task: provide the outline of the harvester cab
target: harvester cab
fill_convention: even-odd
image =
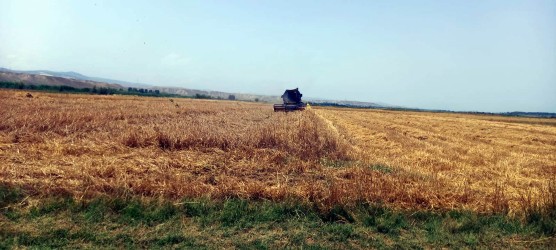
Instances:
[[[283,100],[283,104],[275,104],[274,107],[274,112],[281,111],[287,112],[292,111],[299,110],[303,110],[305,109],[307,105],[301,101],[302,94],[299,91],[297,87],[296,89],[286,90],[282,96],[281,97]]]

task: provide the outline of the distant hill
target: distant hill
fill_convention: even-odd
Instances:
[[[234,93],[215,91],[209,91],[192,89],[173,87],[152,87],[153,90],[158,90],[163,93],[176,94],[187,96],[204,95],[209,96],[215,98],[228,99],[232,94],[235,98],[235,100],[256,101],[274,103],[282,102],[282,99],[278,96],[273,96],[250,94],[238,93]]]
[[[139,87],[143,88],[147,87],[151,87],[151,85],[144,84],[140,83],[135,83],[117,80],[105,78],[98,77],[94,77],[86,76],[76,72],[71,71],[67,72],[60,72],[45,70],[33,70],[29,71],[13,70],[5,68],[0,68],[0,72],[4,72],[21,73],[37,75],[49,76],[67,78],[73,79],[90,81],[104,83],[116,84],[128,87]]]
[[[305,101],[307,102],[314,105],[331,106],[346,107],[365,108],[399,108],[401,107],[385,104],[381,104],[369,102],[352,101],[344,100],[343,101],[337,100],[315,99],[309,98]]]
[[[139,88],[149,90],[158,90],[162,93],[193,97],[197,96],[224,99],[229,99],[232,95],[235,100],[252,101],[256,101],[272,103],[282,103],[281,94],[274,96],[238,93],[232,93],[216,91],[209,91],[192,89],[175,87],[162,87],[103,78],[86,76],[76,72],[59,72],[44,70],[22,71],[8,69],[0,67],[0,81],[13,82],[18,82],[29,85],[43,85],[56,86],[63,85],[78,88],[91,88],[95,87],[100,88],[124,89],[126,92],[128,87]],[[303,101],[309,103],[317,105],[344,107],[370,108],[400,110],[421,111],[446,112],[484,114],[495,114],[507,116],[556,118],[556,113],[534,112],[510,112],[500,113],[478,112],[456,112],[448,110],[432,110],[404,107],[370,102],[366,102],[342,100],[333,100],[310,98],[303,97]]]
[[[108,88],[119,89],[124,87],[122,85],[116,84],[86,80],[77,79],[68,77],[62,77],[54,76],[46,74],[37,74],[21,73],[0,71],[0,81],[9,82],[17,82],[22,83],[28,85],[37,85],[60,86],[69,86],[77,88]]]
[[[95,86],[99,87],[120,88],[126,89],[130,87],[142,88],[158,90],[162,93],[174,94],[186,96],[197,96],[195,95],[208,96],[214,98],[229,99],[231,95],[237,100],[266,102],[271,103],[282,103],[281,94],[274,96],[238,93],[232,93],[217,91],[209,91],[192,89],[175,87],[162,87],[103,78],[86,76],[76,72],[71,71],[67,72],[58,72],[46,70],[37,70],[27,71],[13,70],[5,68],[0,68],[0,81],[10,81],[36,85],[42,84],[49,85],[66,85],[74,87],[82,88]],[[353,107],[374,108],[391,108],[395,106],[365,102],[318,99],[304,98],[304,102],[309,102],[314,104]]]

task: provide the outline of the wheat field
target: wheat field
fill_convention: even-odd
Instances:
[[[388,176],[397,188],[392,189],[391,199],[399,202],[408,207],[414,206],[463,208],[481,211],[501,211],[513,213],[518,212],[522,209],[554,204],[555,197],[556,155],[556,119],[547,119],[503,117],[488,115],[479,115],[421,112],[409,112],[374,110],[322,108],[315,112],[331,122],[350,143],[358,153],[358,159],[368,164],[377,164],[391,167],[398,175]]]
[[[303,112],[274,113],[271,104],[229,101],[157,98],[126,96],[73,95],[34,92],[30,99],[22,91],[0,90],[0,182],[25,188],[33,199],[51,195],[70,195],[77,199],[92,199],[100,195],[154,197],[175,200],[187,197],[266,199],[275,201],[295,199],[313,203],[324,208],[361,202],[373,202],[400,209],[446,209],[461,208],[481,212],[499,212],[518,213],[527,209],[554,205],[556,198],[556,119],[519,118],[481,115],[313,107]]]

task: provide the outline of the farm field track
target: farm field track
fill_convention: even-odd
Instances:
[[[556,156],[556,120],[459,114],[314,107],[305,112],[274,113],[270,104],[227,101],[116,96],[70,95],[33,92],[34,98],[25,98],[25,92],[0,90],[0,182],[20,186],[37,198],[54,194],[66,194],[78,199],[92,199],[100,195],[158,197],[173,200],[190,197],[266,199],[278,201],[293,197],[326,208],[336,205],[348,205],[363,201],[380,203],[393,208],[412,209],[467,209],[479,212],[500,212],[517,213],[527,207],[548,205],[555,196]]]

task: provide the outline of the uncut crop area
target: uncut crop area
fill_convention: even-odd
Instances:
[[[324,208],[370,202],[401,209],[448,209],[459,208],[482,212],[499,212],[518,213],[527,209],[552,205],[556,199],[556,120],[478,115],[314,107],[302,112],[274,113],[270,104],[232,101],[64,94],[36,93],[30,99],[22,91],[0,90],[0,183],[25,188],[31,199],[57,195],[70,195],[77,199],[92,199],[101,195],[154,197],[172,200],[201,197],[224,199],[231,197],[275,200],[298,199]]]

